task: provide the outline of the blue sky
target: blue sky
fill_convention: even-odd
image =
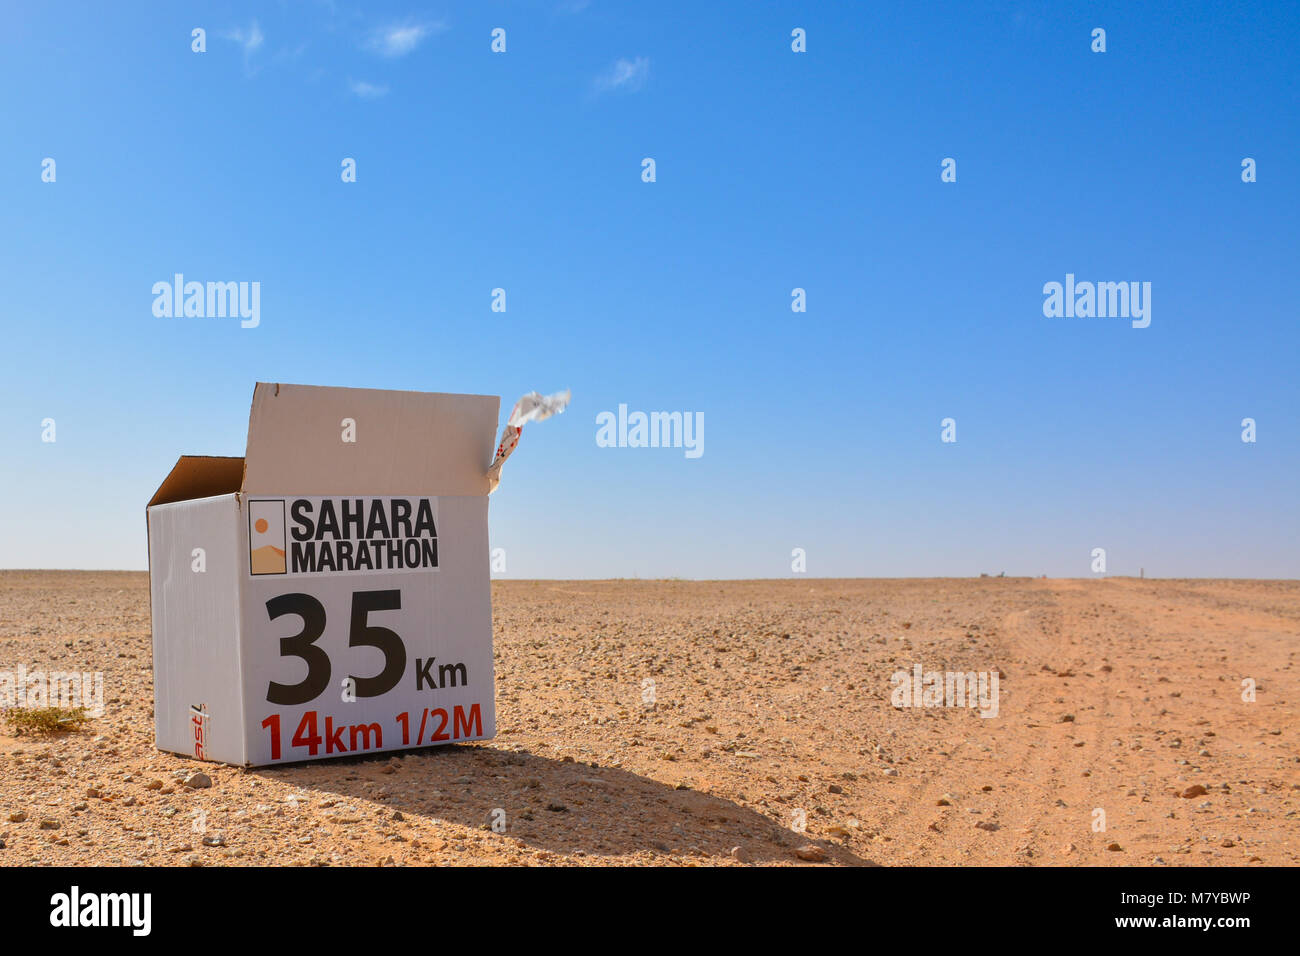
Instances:
[[[1298,305],[1300,18],[1295,5],[1232,5],[887,4],[353,3],[11,4],[0,44],[5,222],[0,251],[5,349],[0,350],[0,489],[10,503],[0,536],[0,567],[145,568],[145,503],[180,453],[241,454],[254,381],[501,394],[504,414],[522,392],[573,389],[566,414],[527,429],[491,505],[491,545],[506,548],[508,577],[787,577],[800,547],[810,576],[1090,575],[1091,549],[1102,546],[1116,575],[1296,577],[1300,572]],[[261,322],[154,317],[152,285],[178,272],[198,281],[260,281]],[[1043,316],[1043,284],[1081,280],[1151,282],[1151,323]],[[596,417],[618,408],[703,412],[705,450],[597,447]],[[957,160],[957,182],[939,181],[943,158]],[[1258,182],[1242,183],[1242,158],[1256,159]],[[342,158],[357,160],[357,182],[341,182]],[[1257,442],[1240,441],[1244,417],[1257,420]],[[192,28],[206,29],[206,53],[191,52]],[[807,53],[791,51],[793,28],[807,30]],[[506,29],[506,53],[490,51],[493,28]],[[807,312],[791,312],[793,288],[806,289]],[[940,442],[945,417],[957,421],[957,442]],[[1091,52],[1093,28],[1106,29],[1106,53]],[[43,418],[56,420],[57,441],[41,442]],[[56,182],[41,182],[43,158],[56,160]],[[656,182],[642,182],[642,158],[656,160]],[[507,312],[490,310],[496,287],[506,289]]]

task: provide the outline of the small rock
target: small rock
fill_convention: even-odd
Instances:
[[[1112,843],[1107,846],[1106,850],[1117,852],[1122,851],[1121,845],[1117,843]]]
[[[750,854],[741,846],[736,846],[731,849],[730,856],[736,861],[740,863],[748,863],[750,860]]]
[[[20,823],[26,821],[28,817],[25,811],[15,811],[8,816],[8,821],[12,823]]]
[[[216,847],[224,846],[224,838],[222,834],[218,833],[214,833],[203,836],[202,843],[207,846]]]
[[[1207,790],[1203,785],[1197,784],[1189,787],[1182,792],[1181,796],[1184,798],[1192,798],[1208,794]]]
[[[799,859],[810,862],[823,862],[826,858],[826,853],[821,847],[811,844],[799,847],[794,853]]]
[[[39,829],[44,830],[55,830],[60,828],[61,824],[56,820],[49,818],[40,820]]]
[[[191,789],[205,789],[212,787],[212,780],[207,774],[200,772],[196,772],[186,777],[183,782],[184,786]]]

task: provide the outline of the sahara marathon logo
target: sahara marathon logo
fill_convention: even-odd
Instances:
[[[250,575],[303,574],[439,569],[435,498],[312,498],[304,497],[288,499],[253,499],[248,502],[249,538],[249,563]]]

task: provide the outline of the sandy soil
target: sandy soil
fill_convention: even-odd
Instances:
[[[0,736],[0,864],[794,864],[1183,865],[1300,863],[1300,733],[1296,661],[1300,643],[1300,581],[968,580],[693,582],[494,582],[499,737],[487,743],[253,771],[202,763],[154,750],[147,578],[143,573],[0,572],[0,671],[18,667],[105,672],[106,713],[84,732],[51,738]],[[1000,671],[998,716],[988,720],[965,708],[895,708],[890,675],[918,663],[927,670]],[[211,775],[211,788],[189,790],[179,780],[197,769]],[[1242,679],[1257,681],[1257,700],[1242,701]],[[506,833],[492,832],[491,813],[505,811]],[[1105,832],[1094,831],[1097,809],[1105,811]],[[652,679],[655,705],[643,701]]]

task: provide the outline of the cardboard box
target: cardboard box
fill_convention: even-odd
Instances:
[[[495,734],[494,689],[488,535],[488,496],[499,401],[496,397],[258,383],[254,392],[245,458],[183,456],[147,505],[153,636],[156,742],[160,749],[233,764],[262,765],[489,738]]]

